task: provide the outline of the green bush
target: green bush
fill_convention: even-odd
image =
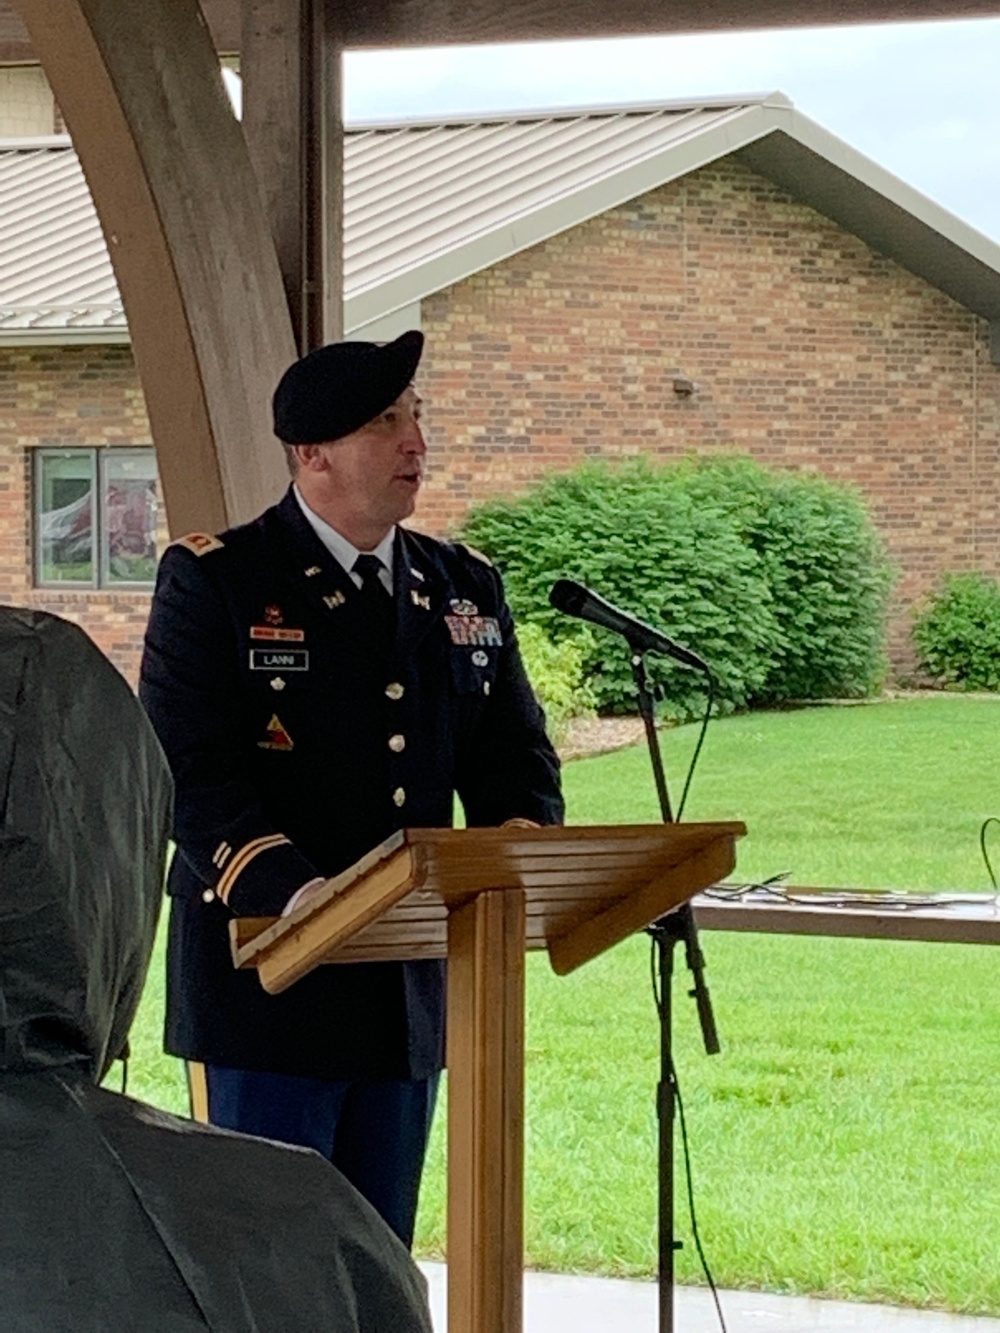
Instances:
[[[861,697],[871,692],[884,676],[885,610],[892,577],[881,542],[860,496],[852,489],[817,476],[767,468],[745,458],[722,458],[698,467],[689,483],[701,502],[727,507],[745,542],[758,554],[765,572],[779,638],[763,686],[753,694],[754,704],[836,697]]]
[[[698,652],[712,665],[722,706],[868,693],[879,679],[888,573],[881,547],[860,500],[849,491],[814,477],[771,471],[745,458],[718,458],[656,466],[634,459],[618,466],[589,462],[568,473],[549,476],[522,498],[485,505],[471,512],[461,535],[490,554],[504,573],[512,605],[522,620],[540,624],[555,641],[578,640],[599,708],[605,711],[634,711],[635,704],[629,655],[621,638],[600,630],[581,640],[582,626],[551,609],[549,589],[558,577],[574,578]],[[704,701],[704,682],[698,674],[665,658],[648,659],[668,714],[680,718],[697,714]]]
[[[917,617],[912,632],[922,667],[944,684],[968,690],[1000,691],[1000,586],[995,579],[980,572],[948,576],[941,590]]]
[[[557,644],[548,636],[539,624],[528,621],[518,627],[519,645],[530,680],[545,711],[550,735],[557,744],[564,738],[568,724],[572,719],[593,713],[596,703],[592,690],[584,679],[584,655],[585,643],[567,639]]]

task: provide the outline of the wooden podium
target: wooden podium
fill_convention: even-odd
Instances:
[[[716,823],[489,829],[410,829],[393,836],[283,919],[236,918],[231,924],[235,965],[256,968],[266,990],[277,994],[321,963],[448,957],[448,1333],[518,1333],[522,1329],[524,1046],[525,949],[547,948],[555,972],[566,974],[728,875],[735,865],[734,840],[746,832],[743,823]]]

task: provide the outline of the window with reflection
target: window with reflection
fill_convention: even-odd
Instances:
[[[41,448],[33,451],[35,583],[43,587],[149,587],[154,581],[157,556],[156,545],[158,490],[155,456],[153,448]]]

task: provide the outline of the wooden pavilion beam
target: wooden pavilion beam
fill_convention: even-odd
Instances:
[[[270,431],[269,397],[280,374],[296,353],[275,249],[243,138],[223,87],[216,52],[196,0],[18,0],[19,8],[71,132],[100,218],[124,303],[156,447],[170,530],[216,531],[249,518],[276,499],[287,482],[283,454]]]
[[[243,129],[273,234],[297,342],[301,352],[340,338],[343,330],[343,165],[342,48],[334,16],[322,0],[244,0],[242,37]]]
[[[354,3],[344,7],[343,0],[326,0],[333,8],[345,8],[344,37],[347,47],[382,47],[515,42],[754,29],[799,26],[1000,16],[1000,0],[614,0],[468,0],[460,5],[451,0],[381,0],[380,4]]]
[[[603,37],[777,27],[987,17],[1000,15],[999,0],[759,0],[626,0],[612,5],[603,0],[476,0],[458,6],[451,0],[379,0],[379,4],[354,0],[328,0],[342,25],[344,45],[374,47]],[[240,0],[203,0],[202,7],[220,53],[236,54],[240,48]],[[0,0],[0,64],[30,62],[38,58],[11,0]]]

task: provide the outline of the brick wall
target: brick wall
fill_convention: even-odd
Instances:
[[[104,446],[141,446],[151,444],[143,397],[128,346],[88,346],[0,348],[0,602],[50,611],[80,623],[134,685],[149,604],[149,593],[138,591],[36,589],[33,585],[31,538],[32,502],[30,493],[31,451],[35,447]],[[161,542],[165,540],[165,527],[161,521]]]
[[[991,364],[985,322],[731,160],[701,171],[546,242],[423,302],[428,346],[419,381],[427,404],[432,470],[418,513],[418,526],[434,533],[454,528],[473,501],[517,492],[544,471],[569,466],[581,457],[743,450],[765,462],[812,469],[861,487],[900,571],[891,646],[897,668],[910,667],[907,634],[911,607],[942,572],[973,569],[1000,572],[1000,369]],[[0,349],[0,599],[66,613],[81,622],[132,680],[149,600],[143,593],[51,592],[31,588],[27,450],[38,445],[145,443],[149,438],[142,397],[127,347]],[[674,394],[677,375],[695,382],[690,398]]]
[[[860,485],[901,572],[892,637],[893,660],[907,667],[909,608],[942,571],[977,569],[1000,573],[1000,369],[990,363],[986,323],[731,159],[657,190],[425,300],[422,314],[430,345],[420,383],[427,401],[434,470],[419,510],[425,527],[454,527],[472,501],[522,491],[536,475],[588,455],[611,457],[643,451],[664,458],[689,452],[744,451],[765,462],[815,470]],[[671,385],[677,374],[695,382],[695,393],[681,399]]]

